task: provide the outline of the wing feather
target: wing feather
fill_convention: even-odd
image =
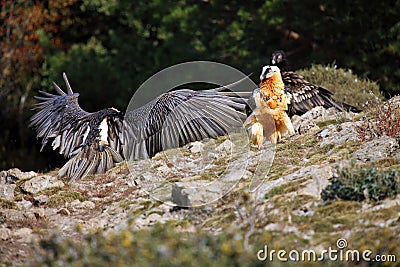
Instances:
[[[129,130],[124,131],[124,148],[123,148],[125,159],[130,160],[152,157],[157,153],[168,148],[177,147],[191,142],[208,138],[215,138],[218,136],[226,134],[236,127],[241,127],[245,117],[245,100],[235,96],[229,96],[214,90],[193,91],[188,89],[183,89],[162,94],[162,95],[140,108],[127,113],[125,117]],[[145,149],[138,149],[143,141],[146,145]]]
[[[70,84],[64,72],[63,77],[67,88],[66,93],[55,83],[53,83],[54,88],[58,95],[40,91],[41,96],[35,97],[39,102],[34,107],[40,111],[33,115],[30,121],[30,127],[35,128],[38,138],[42,138],[42,150],[49,140],[54,139],[52,145],[53,149],[58,149],[59,153],[69,159],[65,165],[60,169],[58,175],[61,177],[66,176],[71,180],[79,179],[88,174],[103,173],[113,166],[117,162],[122,161],[121,141],[120,137],[122,129],[122,119],[120,113],[113,110],[104,110],[93,113],[86,112],[79,106],[78,101],[79,94],[73,92]],[[100,135],[99,126],[104,117],[107,117],[108,134],[107,139],[109,145],[100,145]]]

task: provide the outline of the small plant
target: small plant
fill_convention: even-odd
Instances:
[[[365,119],[361,125],[356,128],[359,138],[363,140],[363,141],[367,141],[384,135],[400,139],[400,112],[399,107],[394,104],[392,100],[388,100],[384,105],[377,105],[372,111],[372,117]]]
[[[321,191],[321,196],[324,201],[331,201],[336,199],[356,201],[362,201],[366,199],[373,201],[383,200],[388,197],[394,196],[400,192],[400,172],[395,169],[390,169],[385,171],[381,171],[375,167],[362,167],[351,165],[350,167],[346,167],[338,170],[338,176],[333,179],[331,184]]]

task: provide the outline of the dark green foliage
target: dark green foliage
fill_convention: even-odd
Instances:
[[[352,166],[343,168],[338,171],[338,177],[333,179],[330,185],[321,191],[321,196],[324,201],[329,201],[337,199],[358,201],[362,201],[366,199],[372,201],[377,201],[385,199],[385,198],[394,196],[400,192],[400,172],[395,169],[391,169],[384,171],[382,171],[375,167],[360,167],[352,165]]]

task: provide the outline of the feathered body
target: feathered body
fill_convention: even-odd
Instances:
[[[289,64],[285,52],[281,50],[273,52],[271,56],[271,64],[280,68],[283,82],[285,87],[285,91],[288,98],[289,108],[289,115],[301,115],[315,107],[320,106],[327,108],[335,107],[337,109],[342,111],[345,110],[355,112],[361,112],[358,108],[335,100],[332,93],[328,90],[320,86],[311,83],[303,78],[304,77],[293,71],[289,71]]]
[[[252,141],[256,144],[258,148],[262,147],[263,136],[275,144],[280,141],[282,137],[285,133],[294,134],[293,126],[287,114],[288,107],[287,102],[288,101],[284,90],[284,85],[281,77],[279,68],[275,66],[264,66],[260,78],[261,82],[260,83],[259,89],[254,90],[253,97],[255,104],[255,108],[248,118],[245,123],[245,127],[252,127],[251,130]]]

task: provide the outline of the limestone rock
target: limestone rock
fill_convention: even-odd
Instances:
[[[46,203],[48,200],[49,198],[50,197],[44,194],[40,194],[42,195],[35,196],[34,199],[37,203],[42,204]]]
[[[216,147],[216,151],[220,154],[224,154],[227,155],[231,154],[233,150],[235,145],[232,141],[228,140],[225,140],[223,143]]]
[[[20,201],[16,202],[17,205],[19,210],[26,210],[32,207],[32,203],[31,202],[24,199],[24,198]]]
[[[320,143],[320,147],[322,147],[326,145],[334,144],[335,145],[339,145],[349,141],[361,141],[357,134],[356,127],[360,122],[345,122],[339,125],[331,125],[327,126],[327,127],[322,135],[320,135],[322,138],[322,142]]]
[[[32,241],[33,237],[33,233],[32,235],[33,230],[29,228],[25,227],[18,229],[15,232],[14,230],[13,236],[18,239],[22,242],[28,243]]]
[[[338,112],[335,108],[326,109],[321,106],[319,106],[312,109],[304,114],[300,116],[296,115],[292,117],[292,123],[296,133],[301,134],[307,133],[312,130],[319,129],[317,123],[332,120],[338,119]]]
[[[176,205],[182,207],[189,207],[196,206],[209,203],[216,200],[222,196],[223,196],[222,191],[221,185],[218,183],[213,183],[209,181],[196,181],[192,182],[188,182],[184,183],[180,182],[174,183],[172,186],[172,202]]]
[[[45,189],[56,187],[63,187],[64,183],[60,180],[57,179],[57,177],[46,175],[42,175],[44,176],[39,176],[35,177],[30,180],[25,182],[22,186],[22,189],[27,192],[33,194],[35,194]]]
[[[38,174],[32,171],[27,172],[23,172],[17,168],[14,168],[7,171],[1,171],[0,174],[0,184],[13,183],[14,183],[19,180],[28,179],[29,179],[37,175]]]
[[[74,209],[91,210],[95,208],[95,203],[94,203],[91,201],[85,201],[81,202],[81,201],[77,199],[69,203],[68,207],[74,210]]]
[[[194,154],[197,153],[201,153],[203,151],[204,145],[202,142],[197,141],[192,143],[191,143],[189,147],[190,152]]]
[[[11,238],[12,232],[10,229],[6,228],[0,228],[0,240],[4,240],[3,241],[7,240]]]
[[[387,158],[393,154],[399,147],[398,141],[392,137],[384,136],[377,139],[372,140],[363,144],[358,150],[353,153],[352,157],[357,160],[359,160],[363,162],[372,161],[380,159]]]
[[[14,190],[16,186],[15,184],[0,184],[0,198],[6,199],[7,200],[11,200],[11,202],[14,198]]]

